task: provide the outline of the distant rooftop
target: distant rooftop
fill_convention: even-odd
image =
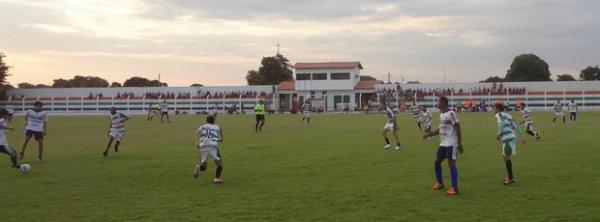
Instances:
[[[356,61],[352,61],[350,62],[331,62],[309,63],[296,63],[293,67],[293,68],[298,69],[342,69],[351,68],[349,69],[356,68],[363,69],[363,68],[360,62]]]

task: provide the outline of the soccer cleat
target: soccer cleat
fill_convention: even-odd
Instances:
[[[400,151],[401,150],[401,146],[396,146],[395,151]]]
[[[459,192],[452,187],[448,187],[450,188],[444,193],[447,196],[451,196],[459,194]]]
[[[193,173],[193,177],[196,178],[201,174],[201,169],[200,165],[196,165],[194,168]]]
[[[436,182],[433,186],[432,189],[435,190],[440,190],[444,188],[444,185],[440,183]]]
[[[107,157],[108,153],[108,151],[105,151],[101,154],[103,154],[103,157]]]
[[[218,184],[223,183],[223,179],[219,178],[214,178],[213,181],[213,183]]]
[[[515,182],[514,178],[510,179],[509,177],[505,177],[503,181],[504,186],[505,185],[509,185]]]
[[[388,144],[384,146],[384,149],[387,150],[392,147],[390,144]]]

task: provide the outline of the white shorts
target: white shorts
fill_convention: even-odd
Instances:
[[[502,149],[502,155],[505,156],[512,156],[516,154],[516,140],[512,139],[514,140],[505,141],[503,142]]]
[[[303,112],[303,116],[306,117],[310,117],[310,112]]]
[[[432,126],[432,122],[425,122],[425,129],[431,130]]]
[[[388,130],[394,132],[398,131],[398,128],[397,123],[387,123],[385,124],[383,129],[386,130]]]
[[[418,123],[422,122],[422,121],[421,117],[413,117],[415,122]]]
[[[562,112],[555,112],[555,116],[559,116],[560,117],[564,116],[564,113]]]
[[[218,148],[201,148],[200,151],[200,159],[202,163],[206,162],[208,157],[210,156],[213,160],[221,160],[220,152],[219,152]]]
[[[121,142],[124,138],[124,131],[110,130],[109,135],[109,136],[117,141]]]

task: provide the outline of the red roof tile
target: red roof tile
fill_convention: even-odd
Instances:
[[[292,80],[288,81],[284,81],[279,84],[279,90],[294,90],[295,88],[295,82]]]
[[[358,83],[355,87],[355,89],[375,89],[375,85],[378,84],[383,84],[383,81],[379,80],[362,80],[358,82]]]
[[[361,63],[357,61],[352,61],[354,62],[333,62],[313,63],[296,63],[293,67],[296,69],[336,69],[336,68],[340,69],[351,68],[356,68],[363,69]]]

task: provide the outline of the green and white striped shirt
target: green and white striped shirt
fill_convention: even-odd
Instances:
[[[498,134],[501,138],[502,141],[508,141],[513,140],[521,136],[521,132],[519,127],[514,120],[511,115],[505,112],[501,112],[496,114],[496,117],[498,125]]]

